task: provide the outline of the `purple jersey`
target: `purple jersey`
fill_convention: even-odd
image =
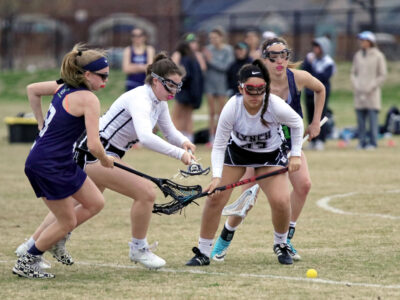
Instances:
[[[45,120],[44,125],[32,147],[25,164],[25,171],[38,197],[45,197],[50,200],[61,199],[69,196],[76,192],[81,186],[86,178],[86,174],[77,166],[73,159],[73,145],[85,129],[84,116],[76,117],[68,113],[62,106],[63,100],[71,93],[82,90],[88,90],[85,88],[74,88],[65,84],[54,95]]]
[[[140,86],[144,85],[146,74],[145,72],[141,73],[134,73],[130,74],[127,76],[126,85],[126,90],[128,91],[137,87]],[[147,47],[143,54],[136,54],[134,51],[133,47],[131,47],[131,62],[137,64],[147,64],[147,59],[148,61],[147,54]]]

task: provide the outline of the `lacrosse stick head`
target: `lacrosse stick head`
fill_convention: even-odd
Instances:
[[[227,216],[232,216],[230,215],[242,217],[240,218],[244,219],[246,216],[248,211],[254,206],[259,189],[259,185],[257,184],[253,186],[244,191],[236,201],[229,205],[223,208],[222,215]]]
[[[201,175],[207,175],[210,171],[210,167],[203,169],[201,165],[197,163],[193,163],[189,165],[187,171],[181,170],[180,171],[181,175],[185,177]]]
[[[173,199],[166,203],[159,204],[158,202],[153,205],[153,213],[170,215],[182,210],[185,207],[194,201],[194,199],[197,199],[199,195],[202,195],[202,187],[199,185],[189,186],[181,185],[167,179],[162,179],[162,182],[160,182],[160,188],[164,194],[165,197],[169,196]]]

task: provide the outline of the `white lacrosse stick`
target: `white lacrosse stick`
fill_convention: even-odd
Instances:
[[[244,219],[249,209],[254,206],[256,197],[258,193],[259,188],[259,184],[256,184],[244,191],[236,201],[231,204],[224,207],[223,212],[222,210],[222,215],[227,216],[229,216],[233,215],[238,216]]]
[[[247,214],[247,211],[255,204],[255,200],[260,186],[256,184],[243,192],[237,200],[223,209],[222,214],[224,216],[229,216],[233,215],[238,216],[244,219]],[[329,119],[325,116],[320,123],[321,128]],[[303,138],[302,143],[304,143],[308,140],[309,136],[308,134]],[[287,155],[290,156],[290,151]]]

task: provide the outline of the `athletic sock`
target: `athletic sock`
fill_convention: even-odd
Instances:
[[[30,237],[28,241],[27,240],[27,244],[28,248],[31,248],[35,243],[35,239],[34,241],[33,237]]]
[[[231,226],[228,222],[228,219],[227,219],[224,226],[230,231],[236,231],[236,230],[239,226],[241,223],[240,223],[236,226],[235,227]]]
[[[213,243],[213,239],[206,239],[199,237],[198,246],[200,252],[208,257],[210,257],[211,251],[212,251]]]
[[[138,249],[142,249],[146,247],[148,247],[148,245],[147,238],[141,239],[137,239],[133,237],[132,236],[132,241],[133,249],[138,250]]]
[[[290,222],[289,227],[288,235],[288,239],[291,240],[293,238],[295,231],[296,222]]]
[[[287,240],[288,232],[284,233],[279,233],[275,231],[274,232],[274,244],[278,244],[287,243]]]
[[[226,222],[220,236],[223,240],[228,241],[228,242],[232,240],[236,229],[238,227],[233,228]]]
[[[28,253],[32,255],[42,255],[44,252],[38,249],[34,243],[34,246],[33,244],[27,252]]]

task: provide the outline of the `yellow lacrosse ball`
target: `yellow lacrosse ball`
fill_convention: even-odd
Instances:
[[[309,278],[316,278],[318,275],[317,271],[314,269],[308,269],[306,273],[306,277]]]

